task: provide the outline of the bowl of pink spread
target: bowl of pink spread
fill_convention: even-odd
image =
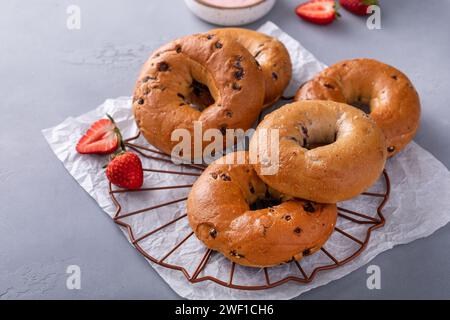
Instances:
[[[276,1],[277,0],[185,0],[185,3],[192,12],[201,19],[213,24],[225,26],[233,26],[244,25],[256,21],[268,13],[273,7]]]

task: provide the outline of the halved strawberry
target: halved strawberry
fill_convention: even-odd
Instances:
[[[378,5],[378,1],[376,0],[340,0],[340,5],[349,11],[357,15],[361,15],[362,16],[367,15],[367,8],[371,5]]]
[[[110,119],[102,119],[95,122],[91,126],[82,138],[78,141],[76,148],[77,152],[83,154],[108,154],[113,152],[117,149],[121,139],[120,131],[116,126],[113,119],[108,116]]]
[[[313,0],[300,4],[295,10],[297,15],[301,18],[305,20],[316,24],[323,25],[329,24],[335,20],[335,18],[339,16],[334,0]]]

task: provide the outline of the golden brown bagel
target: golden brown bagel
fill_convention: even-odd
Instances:
[[[255,59],[244,47],[237,42],[221,36],[206,34],[198,34],[179,39],[172,42],[156,51],[148,60],[143,67],[136,84],[133,99],[133,111],[138,127],[148,142],[169,155],[178,141],[171,141],[171,134],[176,129],[187,129],[193,138],[193,124],[195,120],[201,122],[203,131],[212,128],[219,129],[223,132],[228,128],[234,129],[241,128],[245,130],[249,128],[257,118],[262,107],[264,99],[264,79]],[[203,111],[192,107],[193,104],[203,106]],[[192,158],[199,158],[202,154],[194,154]]]
[[[241,265],[259,267],[271,266],[290,261],[293,258],[298,260],[320,249],[334,230],[337,214],[337,209],[335,205],[318,204],[286,197],[268,187],[257,175],[252,165],[248,164],[248,153],[242,151],[229,154],[213,163],[206,169],[195,183],[188,197],[187,208],[189,222],[196,235],[207,247],[222,253],[231,260]],[[252,208],[256,203],[263,204],[261,209]],[[236,159],[244,160],[237,163]],[[236,163],[231,165],[226,163]]]
[[[235,40],[241,44],[253,55],[260,65],[264,74],[265,86],[265,93],[264,106],[267,107],[271,105],[279,99],[290,82],[292,75],[292,67],[289,54],[282,42],[277,39],[256,31],[240,28],[224,28],[212,30],[208,34],[215,34]]]
[[[250,153],[257,156],[257,163],[255,168],[261,179],[271,187],[283,193],[308,200],[325,203],[334,203],[354,197],[368,188],[378,179],[384,167],[386,156],[385,138],[382,132],[370,117],[362,111],[346,104],[329,101],[300,101],[286,105],[267,115],[257,128],[250,142]],[[267,144],[258,145],[258,135],[278,128],[279,136],[279,168],[277,173],[273,175],[262,175],[262,164],[264,160],[260,155],[267,151]]]
[[[415,88],[405,74],[393,67],[378,61],[369,59],[355,59],[340,62],[324,70],[313,79],[302,86],[296,94],[295,100],[329,100],[351,104],[364,104],[370,107],[370,115],[384,132],[387,142],[388,156],[393,156],[406,146],[413,138],[419,126],[420,110],[420,100]]]

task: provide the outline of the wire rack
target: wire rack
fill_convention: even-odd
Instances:
[[[302,265],[303,261],[299,262],[293,259],[289,262],[295,266],[296,274],[272,281],[270,269],[275,267],[262,268],[264,276],[260,284],[245,285],[234,282],[238,268],[235,263],[227,260],[229,264],[228,279],[220,279],[214,276],[206,274],[201,275],[210,261],[212,256],[220,253],[207,249],[193,272],[189,272],[185,266],[166,262],[169,257],[177,254],[177,250],[187,242],[195,233],[191,231],[166,252],[161,258],[157,258],[139,244],[146,238],[160,232],[182,219],[187,219],[187,214],[185,213],[159,226],[155,226],[139,237],[135,235],[132,225],[124,221],[124,218],[137,215],[180,202],[187,200],[187,196],[152,205],[141,209],[128,212],[122,212],[122,207],[116,195],[120,193],[138,192],[150,192],[160,190],[176,189],[183,188],[187,189],[191,188],[193,184],[184,184],[168,186],[144,188],[137,190],[113,189],[113,185],[109,184],[109,194],[116,208],[115,214],[113,218],[115,223],[126,229],[129,238],[134,247],[147,259],[163,267],[181,272],[190,283],[197,283],[205,281],[212,281],[225,287],[244,290],[259,290],[272,288],[288,282],[294,282],[302,284],[307,284],[314,280],[317,274],[322,271],[335,269],[353,260],[363,252],[368,244],[372,231],[381,227],[385,224],[385,219],[382,213],[382,209],[388,200],[390,192],[390,183],[388,173],[384,170],[382,175],[384,179],[384,192],[365,192],[360,195],[364,197],[374,197],[379,200],[378,204],[372,215],[355,211],[338,206],[338,220],[343,219],[354,224],[367,226],[365,234],[358,237],[341,228],[336,226],[333,232],[348,239],[356,246],[351,254],[343,258],[337,258],[333,252],[322,247],[316,254],[320,252],[326,256],[328,261],[315,266],[308,273]],[[167,170],[144,168],[144,172],[154,172],[166,175],[175,175],[200,176],[206,166],[197,164],[183,164],[177,165],[173,164],[169,156],[157,150],[134,142],[139,138],[140,132],[137,135],[125,140],[126,146],[141,156],[154,161],[160,161],[174,166],[174,170]],[[180,171],[180,166],[186,167],[196,172],[190,172]],[[331,236],[327,243],[331,241]]]

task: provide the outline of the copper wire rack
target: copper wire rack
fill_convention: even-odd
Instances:
[[[229,266],[228,279],[220,279],[214,276],[202,273],[210,261],[212,256],[220,253],[207,248],[193,272],[189,272],[184,266],[167,262],[169,257],[176,254],[178,249],[190,238],[195,235],[192,230],[188,233],[160,258],[156,258],[153,254],[141,246],[140,242],[150,236],[164,231],[164,229],[183,219],[187,219],[187,212],[159,226],[154,226],[138,238],[131,224],[123,221],[124,218],[141,214],[179,202],[187,200],[187,196],[152,205],[141,209],[128,212],[122,212],[122,207],[115,194],[137,192],[151,192],[159,190],[177,189],[181,188],[189,190],[193,184],[185,184],[144,188],[137,190],[114,189],[110,182],[109,187],[109,194],[116,208],[113,219],[116,224],[125,229],[132,244],[145,258],[158,265],[166,268],[181,272],[190,283],[197,283],[205,281],[212,281],[225,287],[244,290],[259,290],[272,288],[290,282],[305,284],[312,282],[318,273],[327,270],[336,269],[358,257],[367,247],[372,231],[382,227],[385,223],[385,219],[382,213],[383,208],[388,200],[390,192],[390,183],[388,173],[384,170],[382,176],[384,180],[384,192],[364,192],[360,196],[378,198],[379,202],[372,215],[355,211],[338,206],[338,220],[343,219],[354,224],[368,226],[364,235],[358,237],[341,228],[336,226],[333,232],[348,239],[356,245],[353,253],[343,258],[337,258],[333,252],[322,247],[316,254],[323,253],[329,262],[313,267],[309,273],[302,266],[303,260],[299,261],[293,259],[289,262],[295,266],[296,273],[278,280],[271,280],[271,267],[262,268],[264,276],[261,284],[251,285],[245,285],[233,282],[238,268],[235,263],[228,260]],[[144,145],[139,144],[134,141],[139,138],[140,132],[137,135],[125,140],[126,146],[141,156],[154,161],[160,161],[174,166],[174,170],[167,170],[144,168],[144,172],[154,172],[165,175],[177,175],[200,176],[206,166],[197,164],[183,164],[175,165],[168,155]],[[194,170],[196,172],[185,172],[180,170],[180,166]],[[327,243],[331,241],[331,236]]]

